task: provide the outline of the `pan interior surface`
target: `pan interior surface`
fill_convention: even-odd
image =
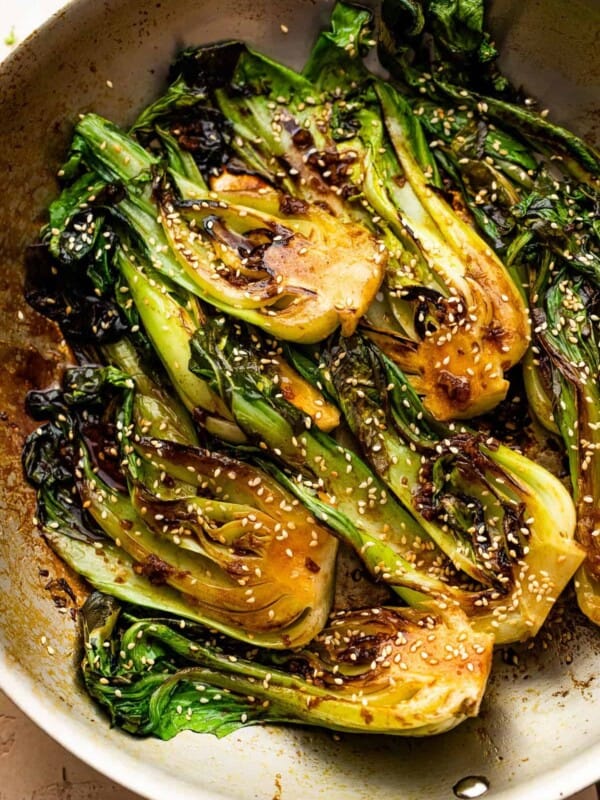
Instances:
[[[28,41],[0,69],[0,117],[3,129],[0,169],[6,180],[0,212],[0,351],[5,369],[0,389],[0,685],[32,718],[71,750],[114,779],[151,798],[250,798],[377,800],[446,800],[463,776],[482,775],[491,783],[486,797],[555,800],[600,778],[600,634],[571,609],[544,630],[535,644],[499,653],[481,715],[450,733],[427,740],[349,736],[298,728],[246,729],[223,739],[186,733],[169,742],[136,740],[110,728],[106,719],[90,701],[77,681],[78,641],[74,609],[86,590],[52,555],[33,528],[34,496],[21,477],[20,455],[23,438],[35,425],[23,414],[23,396],[30,387],[48,385],[58,375],[68,353],[55,330],[26,306],[22,296],[24,247],[35,239],[47,204],[56,191],[55,175],[78,113],[92,110],[125,124],[163,88],[169,62],[180,47],[228,38],[242,38],[293,67],[301,64],[318,29],[326,22],[332,3],[313,0],[257,0],[246,4],[225,0],[128,0],[76,0]],[[508,74],[552,109],[553,118],[598,141],[600,53],[594,40],[600,24],[600,10],[595,0],[495,0],[491,20]],[[65,594],[61,578],[67,580],[76,597]]]

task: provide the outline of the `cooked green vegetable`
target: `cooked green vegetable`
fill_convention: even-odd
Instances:
[[[426,407],[438,418],[444,420],[475,415],[491,409],[505,396],[508,386],[503,372],[523,358],[529,334],[529,324],[523,299],[505,267],[484,242],[431,188],[411,153],[409,132],[403,119],[403,103],[399,94],[388,86],[379,90],[387,128],[407,181],[430,219],[422,221],[443,231],[444,240],[423,234],[419,238],[421,247],[433,254],[436,274],[440,276],[446,289],[446,301],[435,301],[429,315],[442,317],[442,323],[436,333],[431,329],[415,353],[401,354],[401,346],[386,340],[385,332],[378,332],[374,338],[410,375],[418,369],[419,380],[413,381],[417,391],[424,395]],[[427,314],[432,299],[422,295],[422,314]],[[414,224],[414,215],[406,223],[411,229]]]
[[[320,350],[324,380],[338,399],[347,421],[372,466],[372,472],[356,454],[318,431],[281,396],[270,375],[268,365],[274,344],[221,318],[209,321],[192,339],[192,369],[226,400],[238,425],[257,446],[268,451],[282,467],[273,471],[283,482],[287,468],[289,488],[359,554],[372,573],[388,582],[409,603],[421,601],[411,590],[432,593],[444,603],[460,604],[479,629],[494,633],[498,642],[525,640],[539,630],[553,603],[581,563],[584,554],[573,540],[575,521],[573,504],[565,488],[550,473],[517,453],[471,433],[449,428],[430,419],[399,369],[356,335]]]
[[[350,221],[340,221],[318,206],[298,203],[269,188],[236,194],[230,190],[224,198],[203,183],[191,183],[189,176],[174,175],[175,183],[186,195],[180,199],[166,177],[155,185],[154,193],[163,232],[156,230],[156,208],[149,196],[151,172],[157,170],[157,161],[132,139],[101,118],[88,113],[77,126],[77,133],[85,145],[84,159],[106,179],[126,182],[128,196],[117,206],[119,211],[142,240],[154,267],[187,290],[227,312],[250,321],[281,338],[299,342],[314,342],[323,339],[339,325],[348,333],[353,331],[378,290],[383,274],[386,259],[374,236],[364,227]],[[173,173],[175,141],[167,139],[171,154],[171,169]]]
[[[565,443],[578,518],[577,537],[588,556],[575,581],[581,609],[594,621],[600,624],[600,521],[596,512],[600,501],[600,467],[597,410],[599,406],[598,379],[600,364],[597,297],[600,286],[600,239],[598,226],[600,154],[571,132],[551,122],[531,107],[524,109],[515,90],[497,71],[492,50],[481,63],[476,44],[465,34],[456,15],[448,17],[451,39],[461,42],[459,65],[440,29],[438,17],[444,4],[431,1],[419,5],[423,18],[415,37],[406,37],[393,21],[394,3],[384,3],[384,17],[387,9],[387,36],[383,46],[388,52],[388,64],[399,78],[418,93],[411,102],[428,137],[437,143],[434,152],[440,169],[457,188],[482,231],[496,249],[504,253],[507,264],[528,297],[534,324],[533,345],[524,362],[525,385],[532,411],[552,432],[559,433]],[[471,11],[481,21],[484,9],[480,0],[472,0]],[[480,62],[477,70],[464,69],[472,62]],[[427,51],[419,45],[429,35]],[[389,49],[393,38],[396,44],[395,55]]]
[[[591,272],[600,265],[597,241],[587,250],[586,234],[594,236],[587,220],[576,235],[582,248],[566,259],[564,251],[538,233],[524,258],[535,271],[532,277],[532,300],[535,329],[533,356],[525,375],[529,398],[537,398],[537,387],[551,410],[544,419],[551,419],[564,441],[568,458],[574,498],[577,506],[577,538],[584,548],[587,558],[576,576],[575,585],[580,607],[596,624],[600,624],[600,415],[600,337],[598,329],[600,285]]]
[[[280,353],[278,343],[260,337],[260,333],[223,317],[208,320],[192,339],[191,369],[205,380],[226,400],[236,422],[262,455],[271,454],[275,462],[260,462],[301,499],[319,520],[323,521],[357,552],[373,575],[386,581],[408,602],[423,602],[423,593],[445,596],[448,590],[442,578],[443,568],[424,549],[421,566],[417,567],[407,556],[415,557],[409,545],[425,536],[421,526],[390,496],[385,487],[357,454],[314,426],[311,419],[290,403],[280,389],[272,362]]]
[[[115,257],[115,262],[124,281],[122,288],[128,290],[147,335],[164,366],[168,376],[187,410],[197,416],[201,414],[205,426],[208,431],[231,441],[243,441],[243,435],[231,421],[231,416],[227,408],[205,383],[192,374],[187,367],[190,340],[197,327],[202,324],[202,310],[193,296],[189,296],[185,304],[179,301],[160,280],[151,278],[141,269],[137,269],[133,255],[118,247]]]
[[[97,590],[82,608],[85,686],[126,732],[169,738],[184,729],[225,735],[247,724],[299,722],[343,731],[422,736],[447,730],[478,711],[490,667],[492,644],[526,640],[537,632],[573,574],[580,606],[600,624],[600,225],[600,155],[578,137],[537,113],[499,72],[480,0],[383,0],[377,33],[372,11],[339,1],[299,73],[235,41],[184,50],[172,65],[168,90],[140,113],[128,132],[92,112],[80,117],[40,242],[28,254],[27,299],[58,324],[74,356],[59,388],[30,392],[26,406],[43,424],[27,438],[23,469],[36,490],[40,530],[56,553]],[[530,444],[519,419],[504,426],[507,390],[515,366],[521,363],[530,409],[565,444],[575,506],[562,482],[514,448]],[[363,608],[335,582],[339,538],[367,567],[359,588],[375,598]],[[391,77],[385,81],[366,66],[374,45]],[[494,419],[475,419],[502,403]]]
[[[332,598],[336,541],[270,476],[248,464],[197,447],[184,411],[146,375],[140,376],[138,363],[134,379],[114,368],[73,368],[65,373],[63,389],[29,395],[30,412],[52,419],[29,438],[24,455],[26,474],[38,488],[38,515],[52,545],[95,585],[106,591],[113,580],[112,592],[121,598],[158,609],[178,612],[242,639],[273,647],[295,646],[309,641],[325,624]],[[89,557],[92,547],[98,550],[98,575]]]
[[[528,638],[540,629],[554,601],[567,584],[584,557],[580,547],[573,541],[575,518],[572,500],[563,485],[542,467],[491,438],[486,438],[469,430],[437,422],[430,417],[398,368],[357,335],[337,342],[321,353],[324,378],[332,385],[350,427],[375,471],[405,506],[411,510],[429,536],[454,565],[481,586],[465,591],[460,604],[472,617],[475,627],[494,631],[499,642]],[[448,573],[449,583],[457,581]]]
[[[496,62],[498,54],[483,26],[485,8],[483,0],[382,0],[382,26],[379,52],[394,77],[422,96],[429,95],[442,101],[442,105],[452,112],[470,110],[474,115],[478,112],[490,118],[501,128],[517,131],[541,149],[547,145],[581,176],[588,170],[593,175],[600,175],[600,163],[597,151],[573,133],[551,122],[530,108],[521,95],[499,71]],[[406,26],[406,11],[414,12],[412,25]],[[499,133],[500,140],[507,131]]]
[[[378,80],[359,61],[369,34],[370,14],[363,9],[337,2],[332,15],[332,30],[320,36],[302,76],[249,50],[241,49],[228,90],[222,85],[215,94],[220,108],[233,122],[235,135],[232,145],[245,163],[304,199],[326,203],[339,218],[357,218],[379,231],[389,253],[383,293],[365,315],[373,338],[402,367],[432,413],[440,419],[474,416],[495,406],[505,396],[508,385],[503,373],[523,357],[529,332],[525,303],[507,271],[489,247],[435,190],[438,184],[435,162],[422,133],[419,122],[404,99],[388,84]]]
[[[145,618],[124,610],[110,597],[94,593],[82,609],[86,652],[82,670],[88,691],[107,708],[114,723],[137,735],[153,734],[165,740],[186,729],[223,736],[245,725],[297,722],[350,732],[424,736],[449,730],[467,717],[477,714],[491,664],[491,638],[471,631],[462,614],[397,608],[377,608],[337,614],[310,645],[290,653],[245,652],[224,639],[207,638],[206,629],[174,619]]]

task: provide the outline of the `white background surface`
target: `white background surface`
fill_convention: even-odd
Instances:
[[[137,796],[108,780],[63,749],[18,710],[5,695],[0,692],[0,800],[136,800]],[[30,32],[64,4],[64,0],[0,0],[0,60],[13,49],[13,45],[5,44],[5,37],[10,37],[13,31],[18,45]],[[596,790],[590,789],[575,796],[570,800],[596,800]]]

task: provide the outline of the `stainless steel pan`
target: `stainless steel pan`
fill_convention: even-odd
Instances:
[[[66,354],[54,329],[27,309],[21,297],[23,249],[35,236],[47,202],[56,190],[52,175],[63,154],[76,113],[92,109],[125,123],[162,88],[167,64],[179,46],[238,36],[293,65],[301,63],[318,27],[326,20],[331,3],[314,0],[127,0],[76,0],[28,41],[0,69],[0,173],[3,179],[0,206],[0,401],[0,686],[38,723],[69,749],[114,779],[151,798],[250,800],[256,798],[351,800],[447,800],[458,780],[469,774],[487,777],[494,800],[556,800],[600,779],[600,635],[574,613],[555,623],[532,648],[500,656],[480,719],[470,721],[452,733],[425,741],[344,736],[299,729],[248,729],[222,740],[185,733],[169,743],[136,740],[111,729],[82,691],[76,678],[77,628],[69,609],[74,604],[55,581],[64,576],[80,595],[84,587],[54,559],[32,527],[33,496],[22,480],[19,457],[22,437],[33,426],[22,411],[23,394],[30,386],[46,384],[55,376]],[[600,103],[599,3],[591,0],[495,0],[491,14],[507,70],[553,109],[554,117],[597,139]],[[67,602],[67,608],[56,607],[57,594]]]

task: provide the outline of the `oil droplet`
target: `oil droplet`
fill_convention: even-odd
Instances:
[[[454,795],[461,800],[470,800],[481,797],[487,793],[489,789],[489,782],[485,777],[479,776],[466,776],[455,784],[453,788]]]

